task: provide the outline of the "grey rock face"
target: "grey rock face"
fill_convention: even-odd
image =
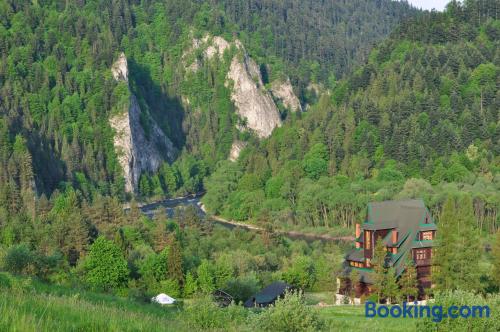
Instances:
[[[133,192],[137,190],[140,176],[143,171],[153,172],[157,170],[165,160],[171,161],[175,158],[176,150],[172,143],[165,135],[156,122],[152,118],[149,124],[150,131],[149,138],[140,122],[141,110],[135,95],[131,94],[129,107],[128,111],[110,118],[109,122],[111,126],[115,131],[114,144],[115,150],[118,156],[119,162],[123,170],[125,181],[125,190],[128,192]],[[128,81],[128,70],[127,61],[125,56],[122,52],[119,59],[112,65],[112,72],[115,79],[118,80]]]
[[[231,98],[236,107],[237,114],[246,122],[244,128],[253,130],[259,137],[264,138],[270,136],[274,128],[282,126],[279,112],[269,92],[264,88],[259,68],[255,62],[245,54],[242,61],[236,57],[233,58],[227,78],[233,82]]]
[[[219,36],[211,37],[207,35],[201,39],[193,39],[191,48],[182,56],[186,58],[190,52],[203,47],[205,48],[203,54],[205,59],[209,60],[217,56],[221,59],[224,52],[234,45],[239,53],[232,58],[230,69],[226,77],[226,85],[232,87],[231,98],[235,105],[237,114],[242,118],[244,124],[238,128],[241,130],[251,130],[256,133],[259,137],[264,138],[270,136],[274,128],[281,126],[281,121],[279,111],[272,98],[270,93],[265,89],[259,68],[255,61],[248,56],[243,46],[238,39],[231,43]],[[196,59],[191,65],[186,64],[188,71],[195,71],[199,69],[200,64]]]
[[[283,82],[281,81],[276,81],[271,84],[271,91],[274,97],[282,101],[283,105],[288,109],[293,112],[302,111],[302,107],[298,98],[293,91],[293,88],[289,79]]]

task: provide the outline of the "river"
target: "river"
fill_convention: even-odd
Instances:
[[[164,208],[168,217],[171,218],[175,215],[175,209],[181,207],[194,206],[200,217],[205,218],[216,224],[221,225],[227,228],[232,229],[239,227],[251,231],[263,231],[260,227],[251,224],[229,221],[217,216],[209,216],[205,211],[201,202],[202,193],[197,195],[168,199],[147,204],[140,204],[140,211],[149,217],[152,217],[157,209]],[[345,236],[335,237],[327,235],[322,235],[307,233],[296,231],[276,231],[291,239],[298,240],[304,240],[308,242],[318,241],[327,242],[331,241],[339,243],[342,242],[346,244],[354,242],[354,237],[350,236]],[[129,209],[127,206],[125,210]]]

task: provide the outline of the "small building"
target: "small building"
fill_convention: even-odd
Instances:
[[[373,257],[375,245],[378,239],[382,239],[389,257],[386,261],[389,267],[394,267],[398,278],[405,270],[405,263],[409,254],[415,263],[420,295],[424,294],[424,289],[431,287],[431,280],[432,250],[436,233],[436,226],[430,213],[421,199],[413,199],[409,200],[376,202],[369,203],[366,219],[362,225],[356,223],[355,248],[346,255],[345,259],[343,275],[348,276],[352,269],[358,270],[360,277],[360,282],[354,286],[355,296],[369,295],[372,291],[373,277],[373,270],[370,262]],[[351,287],[350,280],[344,276],[338,293],[347,294],[346,290]]]
[[[214,300],[220,308],[221,307],[226,307],[230,305],[233,301],[233,297],[229,294],[228,293],[223,291],[223,290],[218,289],[214,291],[212,295]]]
[[[248,308],[257,307],[266,307],[275,303],[277,299],[284,297],[287,291],[295,291],[296,289],[295,287],[284,282],[278,281],[280,282],[274,282],[263,289],[258,293],[254,295],[250,298],[244,303],[244,307]]]

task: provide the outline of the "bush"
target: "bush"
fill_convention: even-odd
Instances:
[[[187,326],[188,330],[239,330],[245,324],[245,320],[247,317],[248,311],[241,306],[231,305],[226,308],[220,308],[213,302],[210,296],[207,296],[198,300],[184,310],[182,314],[182,321],[184,321]]]
[[[439,322],[434,322],[432,318],[418,320],[417,327],[417,331],[500,331],[500,295],[496,294],[492,296],[485,297],[468,291],[457,290],[455,291],[446,291],[435,294],[435,301],[432,305],[439,305],[443,307],[443,314],[447,311],[450,306],[454,305],[459,308],[464,305],[469,306],[489,306],[490,310],[490,318],[466,318],[459,317],[454,319],[450,318],[444,318]]]
[[[236,279],[230,280],[224,288],[224,291],[231,295],[236,303],[244,302],[253,294],[257,293],[259,290],[259,281],[255,274],[250,274],[245,276],[241,276]]]
[[[9,248],[5,256],[3,265],[5,270],[12,273],[17,274],[24,274],[28,272],[29,267],[33,262],[33,257],[31,252],[27,246],[23,245],[20,245]]]
[[[287,293],[283,299],[279,299],[275,304],[258,316],[257,321],[257,325],[261,330],[277,332],[281,331],[285,332],[302,331],[320,331],[326,329],[326,325],[324,320],[320,318],[317,312],[313,308],[306,306],[303,302],[301,293]]]
[[[108,289],[111,288],[117,288],[124,285],[128,281],[129,272],[127,263],[120,250],[113,242],[109,241],[102,237],[99,237],[92,245],[88,256],[84,263],[86,281],[91,285],[98,288]]]

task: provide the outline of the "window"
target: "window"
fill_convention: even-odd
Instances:
[[[418,249],[417,251],[416,249],[415,257],[416,255],[416,260],[425,260],[427,258],[426,251],[425,249]]]
[[[363,267],[363,263],[359,262],[350,261],[350,266],[356,267],[360,268]]]
[[[365,231],[365,249],[371,249],[371,235],[369,231]]]
[[[432,240],[433,238],[433,232],[431,231],[424,231],[426,232],[422,232],[422,240]]]

